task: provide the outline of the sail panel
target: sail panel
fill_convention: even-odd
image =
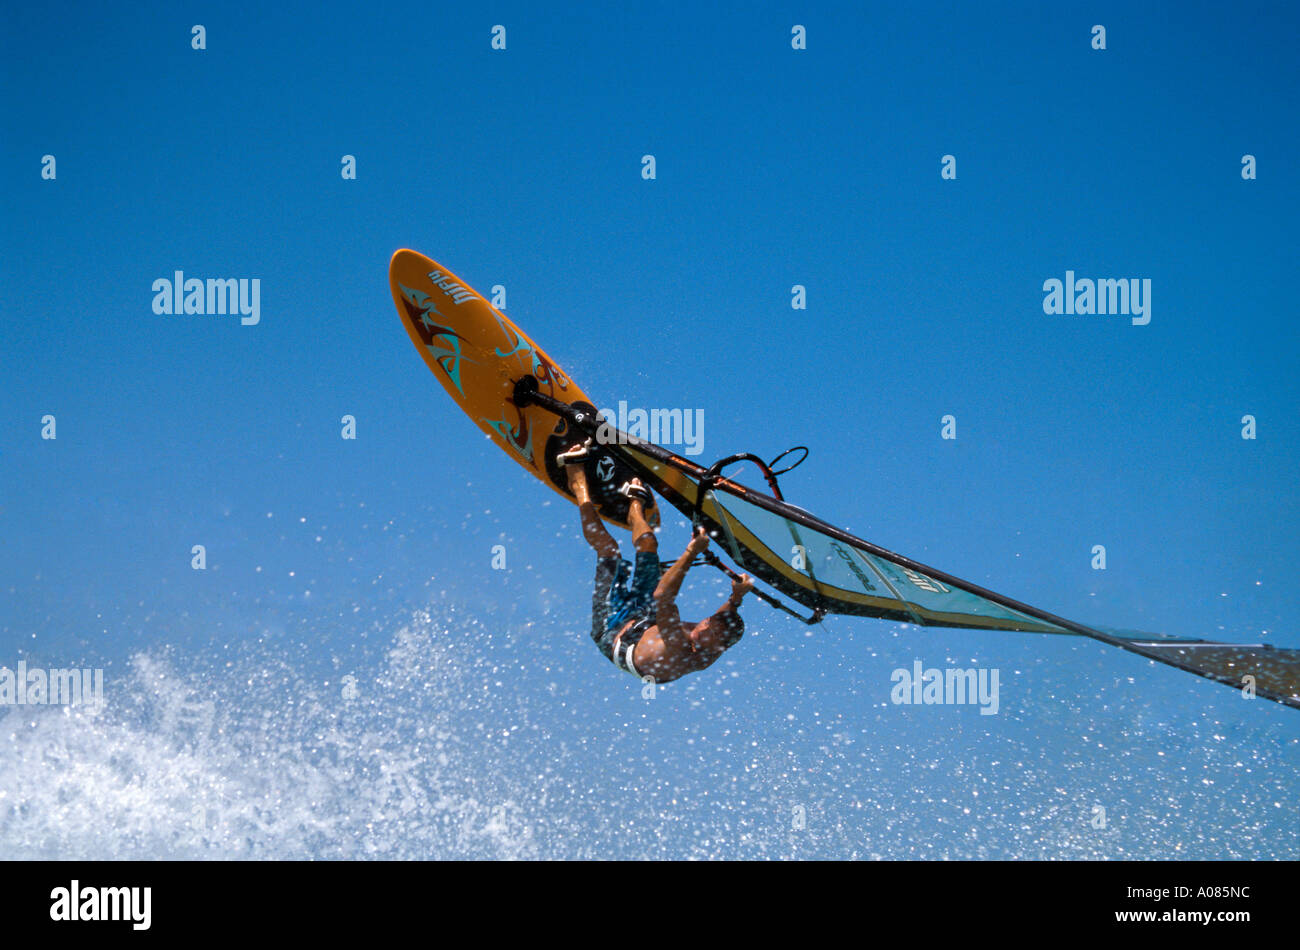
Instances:
[[[699,514],[741,567],[808,607],[838,613],[887,618],[927,625],[1033,632],[1071,633],[1065,628],[1033,617],[871,552],[869,546],[797,509],[729,481],[706,493]],[[651,453],[651,447],[632,444],[623,451],[672,504],[689,517],[695,513],[699,489],[697,478]]]

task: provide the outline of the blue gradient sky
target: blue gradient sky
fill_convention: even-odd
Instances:
[[[1094,644],[833,619],[811,636],[754,605],[751,638],[706,676],[687,678],[649,708],[585,639],[591,553],[577,537],[576,513],[509,463],[447,399],[402,332],[386,283],[388,257],[402,245],[427,253],[481,291],[504,284],[510,313],[599,403],[704,409],[706,458],[808,444],[812,458],[784,481],[788,499],[891,549],[1082,622],[1300,647],[1296,286],[1296,11],[1281,5],[1119,4],[903,5],[561,5],[495,4],[490,11],[433,5],[269,11],[207,5],[6,9],[2,52],[4,367],[0,388],[0,660],[122,667],[133,653],[169,648],[196,659],[255,644],[318,682],[386,642],[405,613],[433,602],[485,678],[527,705],[536,743],[602,750],[554,780],[570,792],[636,765],[655,789],[706,786],[728,803],[727,763],[752,740],[795,762],[808,793],[848,831],[811,853],[844,856],[880,827],[861,811],[858,759],[817,770],[828,735],[867,745],[877,795],[896,795],[933,843],[909,855],[969,854],[908,771],[1019,742],[1086,785],[1170,781],[1161,747],[1180,744],[1181,762],[1213,760],[1211,734],[1232,733],[1238,755],[1300,764],[1295,712],[1241,701],[1230,691]],[[1001,667],[1004,716],[888,707],[889,672],[914,660]],[[1044,315],[1042,282],[1066,273],[1152,279],[1153,319]],[[262,320],[153,314],[151,283],[180,269],[192,277],[260,277]],[[1078,720],[1106,723],[1134,747],[1076,758]],[[1245,804],[1210,823],[1229,841],[1237,826],[1278,820]],[[711,607],[725,587],[706,575],[686,593],[687,615]],[[489,704],[473,711],[489,734],[515,715]],[[609,732],[631,728],[642,743],[620,752]],[[807,25],[809,50],[790,50],[791,24]],[[1089,49],[1091,24],[1107,25],[1108,50]],[[209,570],[190,570],[191,545],[207,545]],[[1158,852],[1180,833],[1164,827],[1144,838]],[[509,571],[488,569],[495,543],[507,545]],[[956,155],[958,180],[939,180],[940,156]],[[38,438],[44,413],[58,417],[58,441]],[[1024,841],[1009,833],[992,856],[1023,853]],[[194,22],[207,26],[207,51],[188,48]],[[508,50],[488,48],[494,23],[507,25]],[[1090,570],[1092,545],[1107,546],[1109,570]],[[938,438],[943,415],[957,416],[958,441]],[[338,438],[343,414],[358,418],[358,440]],[[1245,153],[1258,156],[1259,180],[1240,179]],[[358,180],[339,178],[342,155],[357,156]],[[808,287],[808,310],[790,309],[794,283]],[[664,556],[687,535],[669,518]],[[658,180],[640,179],[644,153],[656,155]],[[1259,439],[1240,438],[1244,414],[1258,418]],[[57,158],[58,180],[40,180],[45,153]],[[1295,857],[1294,828],[1273,847]],[[663,853],[691,853],[686,832]],[[1213,834],[1197,856],[1225,854]],[[1290,781],[1270,794],[1298,804]],[[197,686],[221,692],[220,669]]]

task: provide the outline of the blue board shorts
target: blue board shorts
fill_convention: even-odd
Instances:
[[[620,668],[638,676],[631,662],[632,650],[643,633],[652,625],[655,610],[654,593],[661,576],[661,566],[656,552],[637,551],[635,565],[621,557],[599,558],[596,567],[592,605],[592,638],[604,656]],[[630,621],[639,621],[619,638],[619,630]],[[615,654],[615,639],[619,650]]]

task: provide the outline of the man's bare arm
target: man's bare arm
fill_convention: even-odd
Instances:
[[[742,574],[739,579],[733,580],[730,596],[711,616],[709,620],[693,629],[688,635],[698,652],[699,646],[699,640],[705,626],[712,621],[734,611],[738,611],[746,594],[754,589],[754,580],[747,574]]]
[[[675,601],[693,559],[697,553],[706,549],[708,545],[708,536],[702,529],[698,529],[682,554],[662,576],[654,592],[656,608],[656,622],[660,635],[667,642],[681,638],[681,620]]]
[[[755,585],[753,579],[747,574],[743,574],[739,579],[732,582],[732,589],[728,598],[718,610],[717,613],[725,613],[729,611],[738,610],[741,605],[746,594],[752,591]]]

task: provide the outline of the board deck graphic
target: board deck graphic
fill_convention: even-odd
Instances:
[[[448,269],[416,251],[401,249],[392,256],[389,270],[390,286],[401,320],[423,360],[456,403],[510,458],[572,502],[563,470],[555,461],[556,454],[587,436],[574,430],[568,421],[538,406],[517,407],[511,397],[520,378],[532,375],[541,393],[595,415],[596,411],[589,398],[551,358],[499,310]],[[617,489],[634,474],[626,464],[609,454],[587,460],[586,471],[594,502],[604,519],[627,528],[627,500]],[[657,511],[652,512],[651,523],[657,523]]]

